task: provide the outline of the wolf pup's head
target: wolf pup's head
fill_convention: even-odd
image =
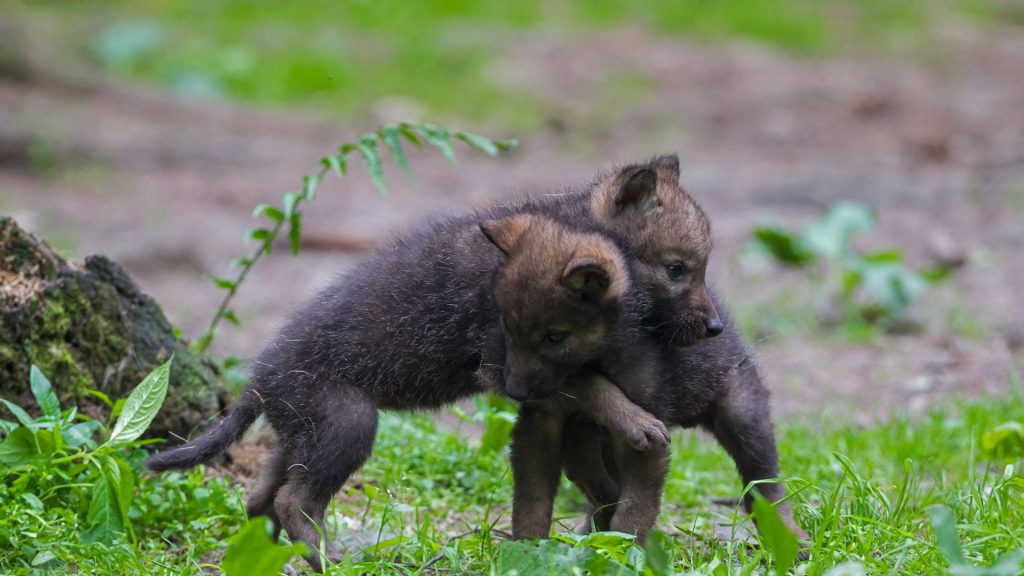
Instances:
[[[542,216],[521,214],[483,222],[480,228],[486,236],[505,255],[505,262],[495,275],[494,295],[505,334],[506,350],[504,376],[506,393],[514,399],[543,398],[560,389],[570,373],[600,356],[612,340],[619,315],[619,302],[630,285],[623,256],[608,239],[596,234],[574,232]]]
[[[637,278],[651,293],[656,309],[656,321],[665,336],[678,346],[686,346],[721,333],[724,328],[705,283],[705,272],[712,244],[709,220],[699,205],[679,185],[679,160],[674,154],[657,158],[645,164],[628,166],[596,185],[592,198],[592,210],[599,220],[623,237],[630,246],[638,264],[635,268]]]

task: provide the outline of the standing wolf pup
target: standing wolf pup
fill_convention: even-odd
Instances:
[[[579,298],[558,299],[545,296],[560,291],[565,280],[560,259],[538,257],[551,249],[545,246],[552,234],[544,232],[556,224],[551,219],[537,214],[519,214],[481,224],[483,231],[506,256],[506,262],[494,276],[494,302],[502,312],[501,323],[506,338],[505,375],[506,389],[519,388],[529,392],[547,376],[544,366],[562,357],[591,358],[589,367],[617,384],[632,402],[656,406],[654,394],[661,373],[659,347],[650,345],[639,322],[647,312],[645,293],[634,286],[624,257],[609,239],[598,236],[585,252],[577,251],[573,258],[589,262],[590,279],[580,276],[576,279],[590,284],[573,289],[592,291],[595,298],[614,299],[619,313],[596,317],[582,314]],[[512,536],[546,536],[551,524],[551,507],[561,472],[560,435],[565,415],[581,411],[571,393],[522,404],[515,428],[516,434],[512,455],[514,494]],[[632,451],[638,456],[629,460],[631,469],[647,473],[630,477],[663,478],[668,460],[667,446],[658,444],[643,451]],[[623,494],[641,503],[660,500],[660,483],[644,481],[636,484],[620,482]],[[617,525],[623,530],[655,522],[648,509],[624,506],[616,516]],[[584,324],[577,317],[589,317]],[[595,407],[584,412],[599,412]],[[632,517],[631,510],[642,516]],[[607,406],[611,412],[619,407]]]
[[[146,464],[155,471],[193,467],[224,451],[264,412],[280,442],[270,459],[261,482],[246,504],[249,516],[266,515],[273,520],[277,532],[284,528],[292,539],[305,542],[311,551],[308,560],[315,569],[321,569],[319,526],[331,497],[371,454],[380,409],[414,409],[438,407],[487,389],[509,377],[508,392],[524,399],[529,391],[549,394],[564,387],[594,419],[630,439],[638,448],[668,444],[668,434],[663,424],[628,401],[618,388],[582,367],[595,359],[589,354],[603,342],[628,334],[636,319],[623,317],[625,284],[605,271],[617,256],[606,237],[569,230],[552,222],[534,229],[536,242],[517,250],[528,267],[534,259],[557,271],[558,288],[538,297],[553,309],[572,309],[558,329],[575,334],[591,334],[593,326],[609,326],[609,330],[588,344],[558,356],[500,371],[507,348],[493,300],[491,277],[502,257],[481,232],[479,221],[495,214],[456,217],[400,238],[323,291],[309,304],[298,311],[254,363],[250,383],[226,417],[196,440],[152,456]],[[339,558],[328,541],[328,559]]]
[[[554,205],[561,217],[581,221],[580,213],[589,209],[626,251],[640,285],[653,299],[655,313],[646,319],[642,347],[658,351],[655,362],[644,356],[647,367],[636,367],[636,344],[633,353],[604,364],[612,380],[619,384],[631,399],[670,425],[707,428],[734,459],[744,484],[778,477],[778,460],[769,409],[769,396],[746,349],[728,318],[723,322],[716,312],[716,305],[703,280],[711,245],[710,226],[701,208],[679,187],[679,165],[676,156],[663,156],[645,164],[630,166],[594,185],[586,206],[578,193],[567,195]],[[597,432],[577,415],[566,422],[564,410],[548,401],[524,404],[513,433],[513,474],[517,481],[516,506],[526,510],[514,511],[513,532],[517,537],[545,537],[550,532],[551,503],[563,463],[569,476],[599,510],[594,519],[596,527],[637,533],[641,538],[653,526],[659,506],[664,467],[657,452],[641,454],[614,439],[602,443]],[[781,500],[786,494],[780,483],[760,482],[757,489],[769,500]],[[539,448],[562,442],[562,457],[520,456],[546,453]],[[522,313],[513,302],[506,301],[497,289],[497,300],[503,313]],[[802,535],[787,503],[778,507],[788,525]],[[654,386],[654,390],[636,387],[629,371],[641,370],[638,382]],[[534,209],[552,213],[551,203]],[[749,511],[753,496],[749,493],[744,503]],[[694,319],[703,317],[704,326],[694,326]],[[652,365],[658,376],[650,380]],[[721,338],[702,340],[723,333]]]

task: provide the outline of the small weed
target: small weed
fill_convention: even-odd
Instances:
[[[315,197],[321,182],[330,172],[341,178],[348,173],[348,164],[352,157],[358,157],[366,167],[377,190],[386,195],[388,190],[383,177],[383,166],[378,148],[387,150],[396,164],[407,174],[412,174],[403,149],[403,142],[418,148],[429,145],[438,149],[450,163],[455,164],[453,141],[460,141],[491,156],[517,145],[514,140],[495,140],[463,131],[446,129],[432,124],[403,122],[382,126],[378,130],[360,135],[356,141],[341,144],[336,153],[322,157],[320,170],[314,174],[303,176],[299,190],[283,194],[281,205],[260,204],[253,210],[253,218],[262,220],[265,225],[248,230],[244,239],[257,243],[256,249],[246,256],[238,257],[230,263],[230,267],[237,270],[233,278],[212,277],[212,281],[216,287],[225,291],[224,297],[213,315],[208,327],[194,343],[198,352],[205,353],[212,343],[221,322],[226,321],[238,326],[240,320],[230,305],[254,265],[265,255],[269,255],[276,239],[286,231],[292,255],[298,255],[301,244],[303,210]]]
[[[809,279],[819,288],[820,315],[826,323],[841,321],[857,339],[871,336],[873,326],[889,329],[899,328],[907,309],[929,286],[942,281],[948,276],[950,269],[945,267],[914,271],[904,265],[901,251],[893,248],[864,254],[853,248],[853,241],[859,235],[873,230],[877,222],[874,212],[866,206],[850,202],[839,202],[820,218],[797,232],[778,226],[762,226],[754,229],[753,249],[770,256],[782,265],[805,270]]]

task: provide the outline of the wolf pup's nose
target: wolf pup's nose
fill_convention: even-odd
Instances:
[[[511,399],[522,402],[528,399],[530,395],[530,389],[527,387],[521,387],[510,381],[507,381],[505,387],[506,393]]]
[[[705,320],[706,329],[710,337],[717,336],[722,333],[724,329],[724,325],[718,316]]]

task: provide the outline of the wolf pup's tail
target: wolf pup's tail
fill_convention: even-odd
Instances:
[[[258,395],[248,390],[233,405],[228,415],[201,436],[192,440],[185,444],[153,455],[144,463],[150,470],[158,472],[174,469],[187,469],[208,461],[225,450],[231,444],[238,440],[257,418],[262,411],[262,406]]]

